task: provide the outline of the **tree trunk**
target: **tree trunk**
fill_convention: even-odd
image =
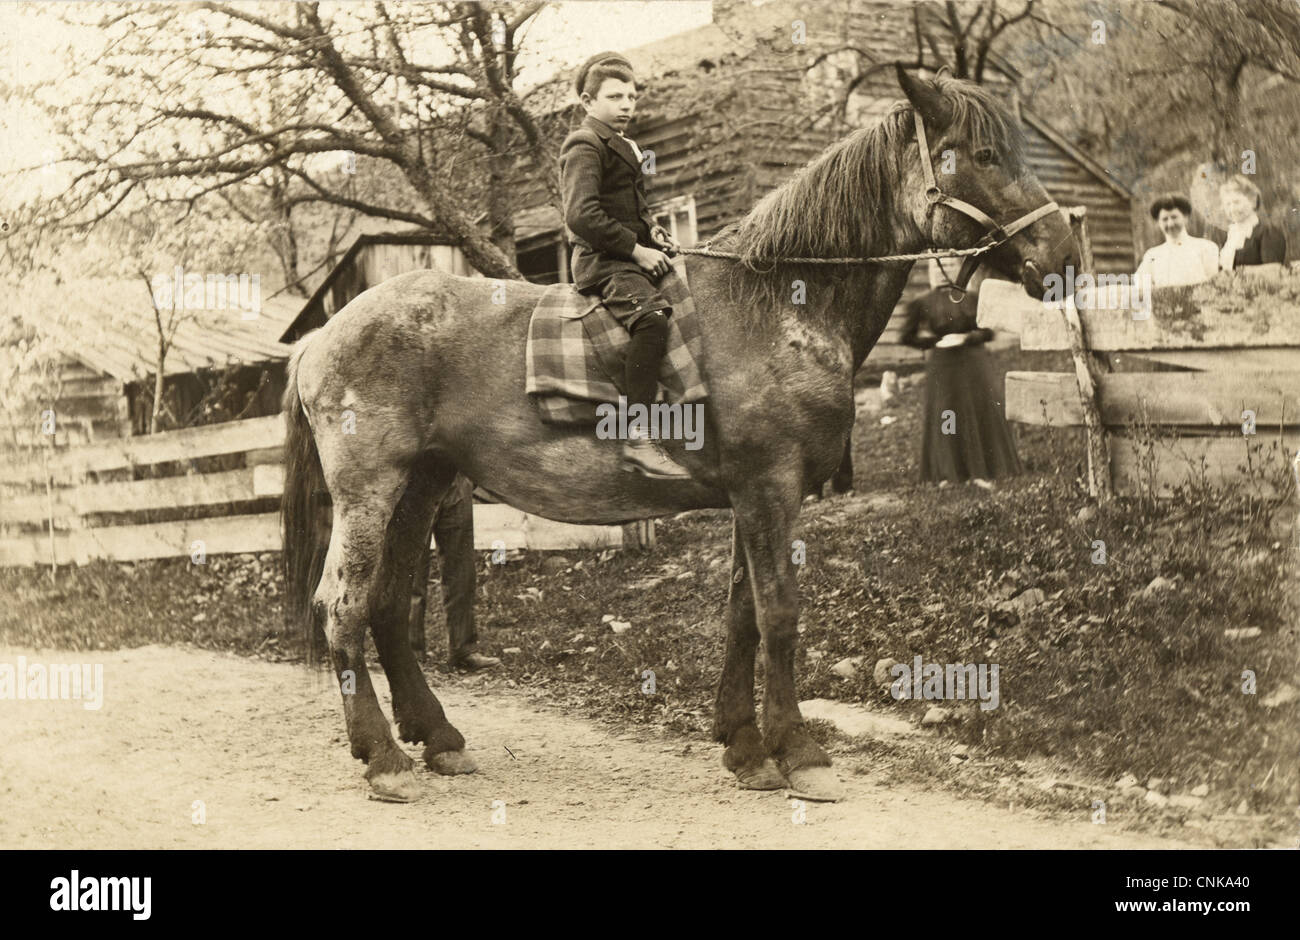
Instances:
[[[166,353],[166,344],[160,339],[158,350],[152,409],[149,434],[157,433],[161,412],[164,383],[164,369]]]
[[[489,162],[488,218],[490,241],[507,258],[512,267],[516,264],[515,233],[511,182],[512,158],[508,153],[509,137],[505,113],[498,113],[494,120],[492,153]]]

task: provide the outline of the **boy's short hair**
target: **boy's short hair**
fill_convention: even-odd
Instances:
[[[1185,217],[1190,217],[1192,208],[1189,200],[1181,195],[1173,194],[1167,194],[1153,201],[1150,207],[1150,215],[1153,220],[1158,220],[1161,211],[1178,209]]]
[[[1220,187],[1221,192],[1226,189],[1238,192],[1253,200],[1256,209],[1260,208],[1262,198],[1260,190],[1252,181],[1242,174],[1236,174],[1223,182]]]
[[[583,94],[596,95],[605,80],[611,78],[627,82],[635,82],[634,70],[629,60],[620,54],[610,51],[597,54],[585,61],[576,73],[574,87],[579,98]]]

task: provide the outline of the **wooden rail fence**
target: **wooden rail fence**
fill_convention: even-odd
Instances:
[[[200,543],[204,554],[277,551],[282,547],[277,511],[140,524],[95,524],[98,515],[189,508],[214,512],[233,504],[282,495],[284,480],[282,415],[264,417],[73,447],[0,455],[0,566],[84,563],[96,558],[125,561],[192,555]],[[474,504],[475,549],[497,548],[538,550],[622,546],[624,530],[619,526],[581,526],[554,522],[499,504]],[[244,468],[138,480],[96,480],[99,475],[119,476],[135,467],[192,460],[243,453]]]
[[[1245,274],[1195,287],[1155,289],[1148,306],[1117,287],[1097,291],[1097,301],[1078,313],[1088,352],[1123,353],[1124,364],[1158,361],[1201,370],[1186,372],[1102,372],[1096,376],[1096,401],[1109,453],[1109,476],[1116,494],[1170,496],[1177,486],[1205,483],[1232,488],[1257,487],[1261,496],[1291,488],[1289,467],[1300,448],[1300,272],[1290,270],[1269,284]],[[1024,350],[1069,350],[1066,306],[1030,299],[1019,285],[987,280],[980,291],[979,325],[1017,332]],[[1084,426],[1088,402],[1081,397],[1075,374],[1013,371],[1006,374],[1006,413],[1009,420],[1038,425]]]

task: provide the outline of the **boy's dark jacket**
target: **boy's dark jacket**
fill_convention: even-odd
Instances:
[[[574,247],[571,265],[573,282],[578,290],[588,290],[615,273],[622,271],[643,272],[632,258],[632,251],[638,244],[656,248],[649,235],[654,222],[649,210],[641,166],[628,142],[610,126],[589,116],[564,141],[559,158],[564,200],[564,220]]]

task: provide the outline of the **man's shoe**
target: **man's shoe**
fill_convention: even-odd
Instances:
[[[453,667],[469,671],[478,671],[494,667],[501,663],[501,659],[475,652],[471,652],[456,658],[453,662]]]
[[[623,443],[622,467],[625,471],[638,472],[652,479],[690,479],[691,474],[677,463],[655,442],[649,439],[629,439]]]

